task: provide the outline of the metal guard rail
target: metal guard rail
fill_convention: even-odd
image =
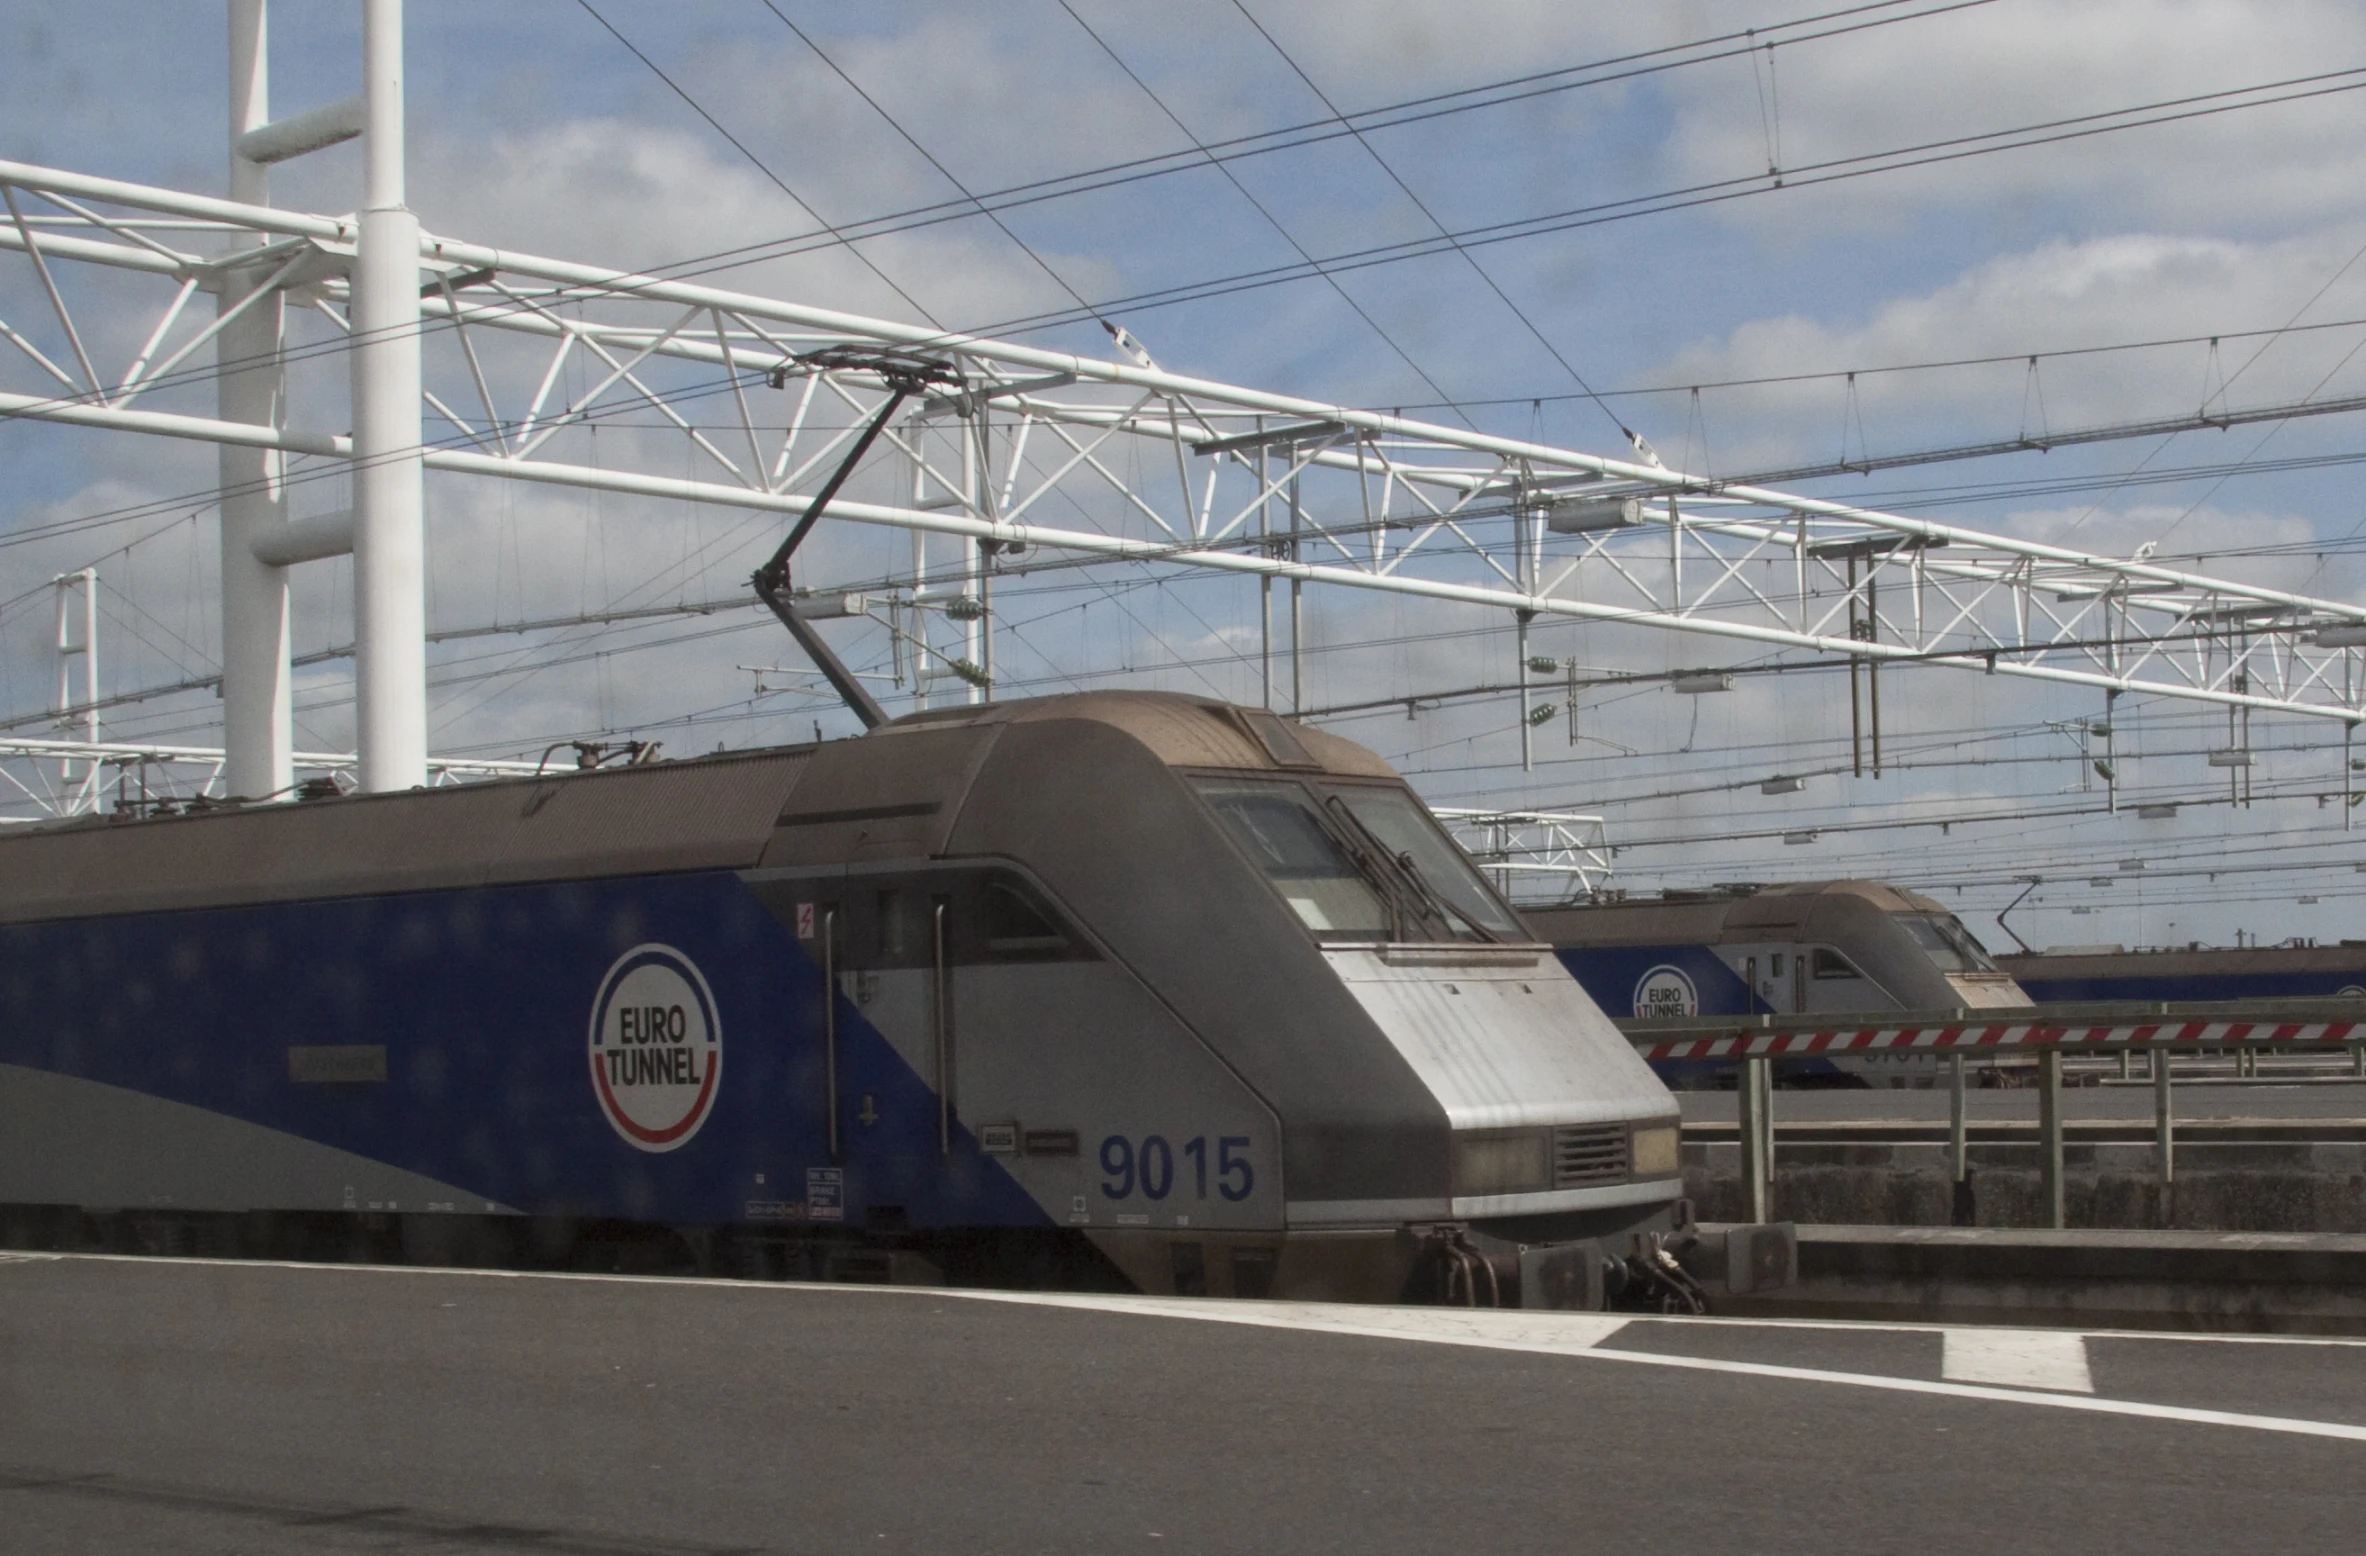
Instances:
[[[2277,1046],[2325,1048],[2366,1042],[2366,1000],[2350,998],[2288,998],[2269,1001],[2084,1003],[1978,1010],[1969,1008],[1780,1016],[1621,1020],[1616,1025],[1649,1060],[1735,1060],[1897,1050],[1968,1053],[2006,1049],[2126,1048],[2168,1045],[2183,1048]]]

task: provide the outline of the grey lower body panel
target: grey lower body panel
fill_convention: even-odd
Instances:
[[[506,1213],[508,1209],[457,1186],[274,1129],[121,1087],[22,1066],[0,1064],[0,1203],[79,1206],[87,1209],[239,1212],[251,1210]]]
[[[1683,1194],[1680,1179],[1665,1178],[1551,1191],[1476,1197],[1317,1201],[1290,1201],[1286,1209],[1290,1227],[1296,1228],[1331,1228],[1546,1215],[1671,1203]]]

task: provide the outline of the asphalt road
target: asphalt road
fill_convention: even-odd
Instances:
[[[0,1547],[12,1553],[377,1551],[617,1553],[1078,1552],[2057,1551],[2353,1548],[2366,1505],[2366,1345],[1714,1322],[1109,1299],[992,1298],[926,1292],[10,1255],[0,1265]]]

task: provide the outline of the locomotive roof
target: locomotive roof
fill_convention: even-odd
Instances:
[[[229,804],[169,816],[89,818],[0,829],[0,922],[682,871],[754,868],[791,828],[799,856],[840,848],[846,858],[929,852],[944,836],[1000,725],[1071,720],[1116,727],[1172,766],[1248,769],[1308,768],[1349,775],[1393,776],[1392,769],[1365,748],[1326,733],[1205,698],[1158,692],[1090,692],[913,714],[848,740],[408,791],[293,803]]]
[[[1945,906],[1930,897],[1876,881],[1850,879],[1776,884],[1715,895],[1687,895],[1525,910],[1525,916],[1554,943],[1712,943],[1726,935],[1753,930],[1802,932],[1818,903],[1836,899],[1858,899],[1883,912],[1946,913]]]
[[[963,728],[1064,719],[1085,719],[1119,728],[1148,747],[1170,766],[1246,769],[1304,765],[1279,759],[1256,733],[1255,723],[1271,718],[1302,746],[1311,763],[1331,773],[1394,777],[1394,770],[1365,747],[1330,733],[1254,709],[1244,709],[1210,698],[1167,692],[1100,691],[937,710],[907,716],[872,732],[874,737],[928,729]]]

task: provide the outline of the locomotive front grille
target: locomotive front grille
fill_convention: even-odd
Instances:
[[[1624,1181],[1629,1173],[1628,1131],[1623,1123],[1614,1124],[1563,1126],[1554,1131],[1554,1188],[1563,1189],[1593,1184]]]

